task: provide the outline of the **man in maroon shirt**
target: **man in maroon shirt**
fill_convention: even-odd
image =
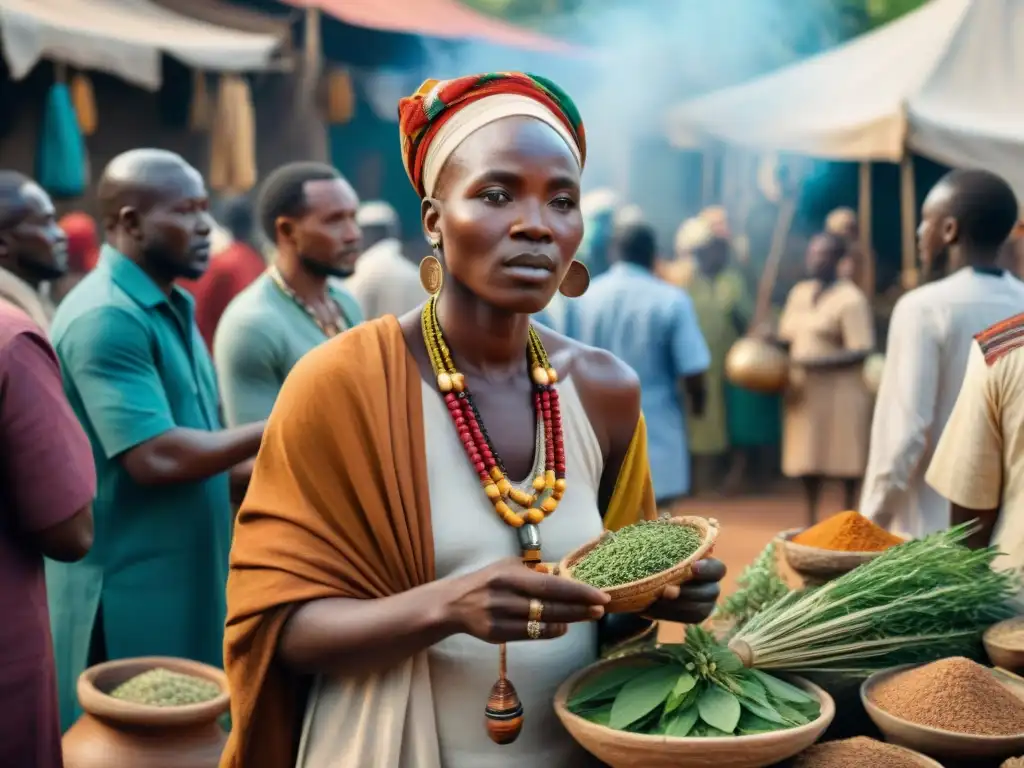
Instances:
[[[268,266],[252,241],[255,233],[252,204],[247,197],[239,197],[228,201],[224,206],[222,222],[232,236],[232,243],[220,252],[214,254],[209,267],[204,275],[197,280],[179,280],[178,284],[190,292],[196,301],[195,320],[208,349],[212,352],[215,330],[225,309],[232,299],[264,272]]]
[[[21,310],[0,301],[0,767],[62,768],[62,759],[53,654],[45,588],[43,557],[72,562],[83,558],[91,546],[93,537],[92,502],[96,489],[96,473],[89,443],[65,397],[57,357],[41,330]]]

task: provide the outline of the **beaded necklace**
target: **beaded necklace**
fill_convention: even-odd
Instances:
[[[312,306],[302,299],[287,282],[276,266],[270,266],[267,271],[273,282],[282,293],[306,313],[327,338],[331,338],[337,335],[347,328],[351,328],[353,324],[350,318],[346,315],[343,307],[328,293],[328,306],[333,307],[334,311],[331,321],[326,323],[322,321]]]
[[[456,369],[438,321],[436,311],[437,294],[426,302],[421,315],[421,326],[425,345],[437,383],[470,463],[479,477],[484,493],[501,519],[512,528],[517,529],[523,563],[534,570],[541,565],[541,542],[538,525],[555,511],[566,490],[564,441],[558,393],[554,386],[558,379],[540,339],[533,327],[529,329],[527,352],[534,389],[533,398],[537,424],[532,492],[512,483],[477,410],[463,374]],[[499,678],[492,688],[485,711],[488,734],[498,744],[509,744],[519,736],[523,722],[523,708],[514,687],[507,678],[506,667],[507,652],[505,644],[500,644]]]
[[[535,475],[532,485],[533,493],[513,486],[485,428],[463,374],[456,370],[436,316],[436,297],[431,297],[424,307],[421,317],[423,337],[439,389],[442,393],[468,458],[480,478],[484,493],[494,506],[495,511],[506,524],[517,529],[538,525],[556,509],[566,489],[564,444],[558,393],[554,386],[558,375],[551,366],[541,340],[532,326],[529,330],[528,355],[534,387],[534,408],[537,418],[543,424],[544,444],[544,470]],[[524,560],[528,565],[539,563],[539,535],[528,551],[524,545]]]

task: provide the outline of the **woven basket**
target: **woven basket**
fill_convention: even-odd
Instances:
[[[805,529],[792,529],[780,533],[776,539],[780,542],[783,554],[789,566],[800,575],[806,586],[818,586],[847,573],[857,567],[878,557],[887,550],[868,552],[853,552],[829,550],[795,543],[791,540]]]
[[[668,518],[670,523],[689,526],[701,534],[701,544],[692,555],[671,568],[644,579],[604,589],[612,599],[605,607],[605,613],[636,613],[643,612],[659,599],[666,587],[679,585],[693,578],[693,564],[711,554],[719,531],[717,520],[684,516]],[[611,532],[606,532],[599,537],[570,553],[560,562],[558,571],[561,576],[572,579],[572,568],[596,547]]]
[[[701,738],[683,738],[638,734],[615,730],[589,721],[570,712],[567,707],[568,695],[588,678],[614,667],[631,664],[642,665],[642,657],[634,656],[595,664],[578,672],[563,683],[556,692],[554,706],[557,715],[568,732],[581,746],[611,768],[764,768],[796,755],[814,743],[828,727],[835,714],[835,705],[828,693],[816,685],[795,676],[785,676],[788,681],[816,697],[821,704],[821,714],[815,721],[799,727],[757,735]]]

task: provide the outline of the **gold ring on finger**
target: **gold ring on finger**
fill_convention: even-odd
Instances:
[[[542,632],[542,626],[540,622],[536,620],[530,620],[527,624],[527,634],[530,640],[537,640],[541,638]]]
[[[532,622],[539,622],[542,617],[544,609],[543,603],[539,600],[535,599],[531,599],[529,605],[529,612],[528,619]]]

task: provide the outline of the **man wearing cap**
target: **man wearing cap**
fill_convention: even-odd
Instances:
[[[368,320],[390,315],[400,316],[422,303],[426,297],[419,280],[418,268],[403,254],[398,216],[393,207],[384,201],[371,201],[360,206],[357,213],[357,221],[362,231],[364,250],[356,265],[355,274],[345,282],[345,286],[359,302],[364,316]]]

